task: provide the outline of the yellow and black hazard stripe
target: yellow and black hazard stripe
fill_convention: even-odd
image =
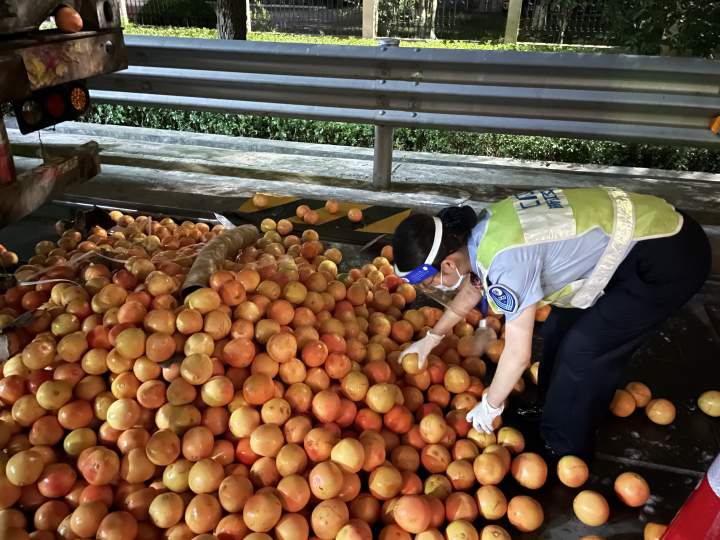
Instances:
[[[335,214],[331,214],[324,208],[327,201],[289,196],[267,194],[268,202],[267,207],[259,208],[254,205],[251,198],[245,199],[239,198],[233,204],[237,210],[227,210],[227,200],[218,197],[217,201],[206,198],[200,208],[191,209],[144,203],[138,203],[71,195],[65,195],[54,202],[72,206],[91,207],[96,206],[105,209],[120,209],[128,213],[145,213],[158,217],[171,217],[177,220],[200,220],[213,221],[213,211],[222,214],[237,225],[247,223],[259,226],[263,219],[269,218],[274,220],[287,219],[293,222],[296,231],[301,232],[310,228],[317,230],[323,239],[334,242],[364,245],[380,236],[387,236],[381,243],[388,243],[400,223],[411,214],[411,210],[402,208],[340,202],[340,210]],[[308,225],[296,216],[296,208],[301,205],[306,205],[319,214],[319,221],[314,225]],[[358,223],[350,221],[346,215],[351,208],[362,209],[363,219]]]
[[[380,235],[392,235],[400,223],[413,212],[407,209],[341,202],[339,211],[333,215],[325,209],[325,201],[278,195],[267,194],[268,205],[260,209],[254,205],[252,199],[245,200],[236,211],[225,215],[231,219],[259,225],[263,219],[269,218],[274,220],[289,219],[299,232],[309,228],[316,229],[322,238],[332,241],[357,244],[363,244]],[[299,205],[306,205],[319,214],[319,221],[314,225],[308,225],[295,215]],[[361,209],[364,217],[360,222],[351,222],[346,215],[351,208]]]

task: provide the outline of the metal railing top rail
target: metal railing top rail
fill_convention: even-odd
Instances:
[[[453,50],[435,48],[346,46],[259,42],[241,42],[184,38],[166,38],[147,36],[128,36],[126,40],[129,51],[131,65],[153,67],[359,79],[403,80],[468,84],[501,84],[513,86],[608,89],[612,90],[655,91],[659,88],[666,93],[706,94],[711,96],[720,94],[720,61],[696,58],[689,58],[561,52],[544,53],[507,51]]]
[[[640,143],[720,148],[720,138],[709,129],[710,121],[720,113],[720,62],[701,59],[577,53],[536,53],[396,47],[396,43],[381,43],[380,47],[338,46],[140,37],[134,36],[127,39],[131,69],[91,80],[92,98],[102,103],[167,107],[239,114],[262,115],[373,124],[376,130],[374,180],[377,187],[390,187],[393,127],[440,129],[624,141]]]
[[[682,126],[692,128],[718,112],[719,99],[706,96],[585,90],[432,83],[409,83],[405,81],[385,81],[274,75],[163,68],[132,67],[126,71],[100,78],[93,85],[98,90],[171,95],[179,93],[187,97],[266,102],[285,104],[366,109],[386,109],[415,112],[557,119],[592,122],[609,121],[654,125]]]
[[[417,128],[485,132],[497,132],[521,135],[536,134],[545,136],[619,140],[650,144],[671,144],[682,145],[691,142],[700,146],[718,146],[710,137],[699,136],[699,130],[695,128],[664,125],[651,125],[605,122],[591,122],[552,119],[493,116],[473,116],[462,114],[421,113],[395,110],[356,109],[344,107],[315,106],[272,103],[268,102],[153,94],[144,94],[99,90],[94,90],[91,95],[95,101],[107,104],[164,107],[225,113],[261,115],[366,124],[394,128]]]

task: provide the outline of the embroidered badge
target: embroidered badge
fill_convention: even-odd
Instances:
[[[493,285],[489,287],[488,292],[492,300],[497,306],[499,308],[507,312],[512,313],[516,311],[518,307],[518,303],[516,295],[509,289],[501,285]]]

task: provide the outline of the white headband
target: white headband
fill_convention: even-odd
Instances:
[[[430,251],[423,265],[431,265],[437,256],[438,253],[441,246],[443,231],[442,221],[437,217],[433,217],[435,228],[433,243]],[[400,272],[395,264],[395,272],[397,276],[402,278],[406,276],[415,270],[415,268],[407,272]]]

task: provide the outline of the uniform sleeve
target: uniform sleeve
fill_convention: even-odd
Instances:
[[[541,278],[542,270],[541,257],[536,245],[511,249],[496,256],[489,270],[489,279],[491,284],[487,293],[490,298],[508,320],[512,320],[528,307],[538,302],[545,296],[542,286]]]

